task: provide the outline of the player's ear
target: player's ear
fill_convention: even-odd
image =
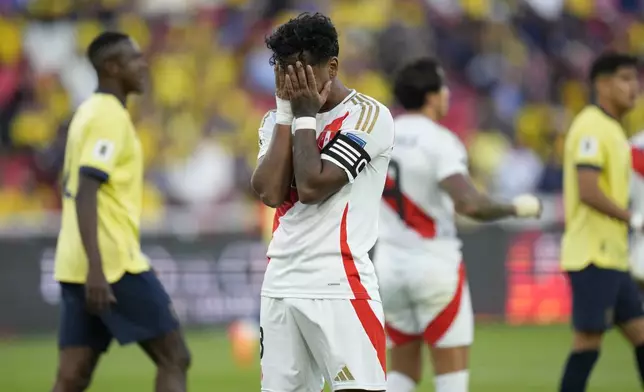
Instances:
[[[440,95],[435,92],[430,92],[426,93],[424,102],[423,106],[429,106],[436,107],[437,104],[440,104]]]
[[[610,78],[602,75],[597,78],[595,82],[595,89],[598,95],[605,95],[610,93]]]
[[[103,65],[103,69],[106,75],[113,76],[117,75],[120,67],[117,61],[111,60],[106,60]]]
[[[339,64],[338,59],[337,57],[333,57],[329,60],[328,65],[329,75],[330,79],[334,79],[337,75],[338,74]]]

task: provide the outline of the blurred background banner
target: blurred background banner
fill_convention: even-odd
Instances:
[[[83,54],[89,42],[100,32],[111,28],[129,33],[143,49],[150,67],[149,90],[128,103],[144,149],[146,170],[144,202],[145,249],[172,295],[180,318],[193,325],[219,324],[240,317],[255,317],[264,259],[261,231],[271,229],[248,184],[258,149],[257,127],[266,111],[273,106],[274,79],[263,37],[279,24],[304,11],[319,11],[331,16],[340,33],[340,74],[345,84],[383,102],[399,113],[389,85],[395,70],[407,59],[429,54],[437,57],[445,68],[452,94],[450,113],[443,122],[465,142],[470,156],[470,171],[478,186],[497,197],[509,198],[525,192],[542,194],[548,204],[541,225],[462,226],[474,303],[477,314],[503,318],[512,323],[542,323],[566,321],[570,310],[566,282],[557,269],[560,236],[563,138],[572,118],[588,101],[587,67],[594,55],[609,48],[644,54],[644,2],[636,0],[77,0],[0,0],[0,255],[0,292],[4,308],[0,315],[0,330],[6,333],[54,329],[58,290],[51,278],[51,260],[60,207],[60,170],[63,162],[68,123],[74,109],[96,89],[95,74]],[[629,134],[644,128],[644,99],[625,121]]]
[[[258,235],[220,234],[186,238],[164,235],[144,237],[143,248],[172,299],[177,316],[188,326],[202,326],[219,325],[239,319],[256,318],[259,310],[259,294],[266,264],[265,247]],[[10,300],[3,304],[3,309],[0,313],[0,333],[51,332],[56,331],[60,293],[59,284],[53,280],[53,259],[55,248],[55,237],[34,237],[21,240],[0,240],[0,252],[3,256],[3,272],[0,276],[0,295]]]
[[[184,237],[170,234],[147,235],[143,241],[143,248],[172,298],[177,316],[189,327],[201,327],[221,325],[240,319],[257,319],[259,312],[259,294],[266,264],[265,245],[259,235],[236,233],[224,233]],[[520,229],[492,226],[464,231],[463,236],[465,244],[464,253],[476,315],[482,318],[507,321],[516,324],[533,323],[544,324],[567,321],[570,310],[566,281],[558,268],[558,250],[561,231],[556,229]],[[0,252],[3,256],[3,272],[0,276],[0,298],[7,298],[0,313],[0,335],[56,331],[60,290],[52,276],[55,238],[51,236],[31,236],[21,239],[0,239]]]

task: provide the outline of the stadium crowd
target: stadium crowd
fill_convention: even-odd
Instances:
[[[248,185],[257,152],[257,128],[265,111],[273,104],[273,70],[268,64],[269,53],[263,37],[276,25],[301,12],[319,10],[331,16],[341,34],[343,79],[360,91],[394,107],[389,82],[397,67],[408,58],[432,53],[446,68],[452,94],[452,109],[445,123],[465,141],[470,151],[472,173],[479,184],[498,196],[511,197],[524,192],[560,193],[562,137],[573,116],[586,104],[586,66],[597,53],[610,47],[641,55],[644,51],[644,5],[638,0],[276,0],[254,1],[234,0],[0,0],[0,215],[0,220],[21,212],[37,213],[59,209],[59,172],[63,161],[66,128],[72,112],[95,88],[95,77],[83,51],[98,32],[107,29],[118,29],[134,36],[146,54],[150,70],[150,92],[130,103],[143,146],[147,171],[144,205],[147,216],[160,215],[169,205],[198,206],[232,200],[254,200]],[[631,133],[644,127],[644,99],[626,122]]]

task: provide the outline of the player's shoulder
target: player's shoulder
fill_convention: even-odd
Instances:
[[[113,116],[116,118],[125,118],[130,115],[127,110],[117,98],[109,94],[95,93],[80,105],[90,116],[100,118]]]
[[[366,94],[360,92],[356,90],[352,90],[350,94],[345,98],[343,102],[351,107],[355,106],[360,107],[358,106],[365,105],[380,108],[388,114],[391,115],[388,107],[376,99]]]
[[[465,146],[459,137],[451,130],[439,124],[435,123],[435,125],[427,134],[424,140],[424,144],[434,151],[439,151],[441,155],[448,154],[453,154],[459,156],[465,155],[467,154]]]
[[[354,90],[342,101],[348,110],[349,114],[358,120],[361,130],[369,133],[377,128],[381,130],[393,132],[394,122],[392,114],[388,107],[376,99],[360,92]]]
[[[113,96],[106,94],[93,94],[80,105],[77,110],[72,121],[72,126],[87,128],[92,129],[103,128],[103,127],[118,131],[118,129],[126,129],[130,121],[129,113],[125,107]]]
[[[395,123],[397,136],[405,138],[413,134],[413,139],[418,141],[420,145],[433,150],[439,150],[449,146],[461,147],[462,143],[455,133],[446,127],[424,116],[416,114],[401,114],[395,118]]]
[[[568,138],[574,138],[583,135],[590,135],[601,136],[606,128],[614,126],[615,124],[614,120],[600,109],[600,108],[594,105],[589,105],[576,115],[571,124],[568,134]]]

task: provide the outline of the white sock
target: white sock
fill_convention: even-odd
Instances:
[[[465,370],[456,372],[443,374],[435,377],[434,379],[435,387],[436,392],[468,392],[469,376],[469,371]]]
[[[406,375],[402,373],[393,371],[387,374],[387,392],[413,392],[416,387],[416,383],[411,378]]]

